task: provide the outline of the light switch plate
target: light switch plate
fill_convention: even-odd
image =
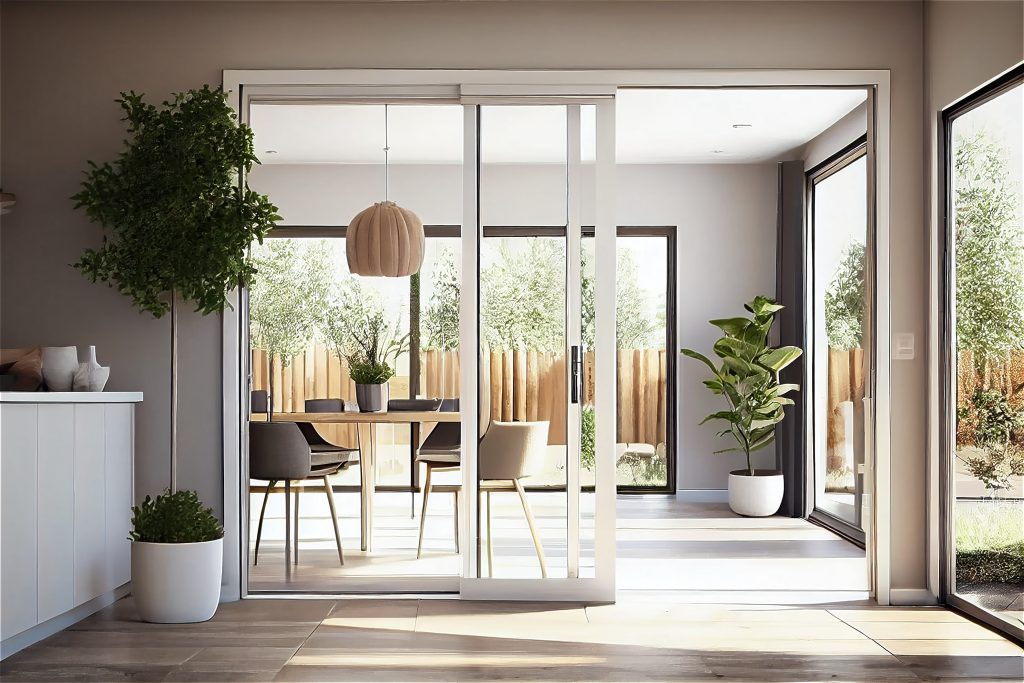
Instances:
[[[893,333],[892,360],[913,360],[915,357],[915,335],[912,333]]]

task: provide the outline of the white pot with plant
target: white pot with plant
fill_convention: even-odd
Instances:
[[[682,354],[705,363],[712,373],[712,378],[703,382],[714,394],[724,396],[729,408],[707,416],[700,424],[713,420],[724,421],[727,425],[717,436],[731,436],[737,445],[715,453],[742,452],[746,458],[746,469],[732,471],[729,476],[729,504],[734,513],[746,516],[762,517],[776,514],[781,504],[784,491],[783,473],[777,470],[759,470],[754,467],[751,454],[772,444],[775,439],[775,428],[784,418],[784,406],[794,404],[785,394],[799,389],[799,385],[780,383],[779,373],[802,355],[801,349],[790,346],[772,348],[768,343],[768,336],[778,311],[784,308],[767,297],[759,296],[744,307],[752,316],[713,320],[709,322],[723,331],[725,335],[715,342],[713,349],[722,362],[718,367],[709,358],[692,349],[683,349]]]
[[[132,590],[140,616],[145,621],[157,623],[189,623],[205,621],[213,616],[219,603],[222,571],[223,543],[224,530],[210,508],[204,508],[195,491],[178,491],[157,496],[154,500],[147,496],[141,505],[133,507],[132,529],[129,537],[133,542],[131,548]]]
[[[409,334],[401,334],[398,319],[389,324],[378,300],[366,294],[356,280],[351,280],[343,286],[331,304],[326,307],[321,324],[323,336],[334,354],[347,363],[350,378],[356,385],[356,397],[360,412],[378,412],[386,410],[389,398],[388,382],[395,373],[395,364],[400,356],[408,350]]]
[[[90,219],[108,230],[100,247],[87,249],[75,266],[92,282],[102,281],[129,297],[137,308],[159,318],[170,312],[170,445],[168,494],[135,508],[132,555],[132,585],[143,619],[157,622],[201,621],[212,617],[219,599],[223,532],[209,509],[202,507],[194,491],[177,491],[177,430],[178,304],[192,304],[200,315],[222,312],[229,304],[228,293],[249,282],[256,271],[247,253],[252,243],[261,242],[280,218],[269,199],[248,189],[243,177],[258,160],[253,151],[253,131],[238,121],[222,89],[205,87],[174,95],[162,108],[147,103],[135,92],[122,93],[120,101],[130,133],[124,149],[113,163],[90,164],[80,192],[73,197]]]

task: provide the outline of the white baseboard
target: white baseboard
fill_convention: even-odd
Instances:
[[[926,588],[890,588],[889,593],[889,604],[895,606],[930,606],[938,604],[937,598]]]
[[[103,594],[64,613],[4,640],[0,644],[0,659],[4,659],[27,647],[67,628],[127,595],[130,591],[130,584],[126,584],[116,589]]]
[[[682,489],[676,491],[676,496],[678,500],[689,502],[698,502],[721,503],[728,502],[728,491],[715,489]]]

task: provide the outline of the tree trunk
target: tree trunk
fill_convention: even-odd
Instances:
[[[420,392],[420,312],[421,307],[420,294],[420,273],[417,272],[410,277],[410,310],[409,363],[410,372],[409,383],[409,398],[416,398]]]
[[[170,426],[170,483],[169,489],[172,494],[177,490],[176,484],[177,476],[177,441],[176,437],[177,429],[177,415],[178,411],[177,400],[178,366],[177,303],[176,292],[172,288],[171,293],[170,323],[171,341],[171,361],[170,365],[171,373],[170,401],[171,405]]]

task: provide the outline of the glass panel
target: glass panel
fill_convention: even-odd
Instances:
[[[954,224],[956,391],[956,447],[952,485],[954,497],[952,516],[955,557],[955,593],[1019,627],[1022,623],[1022,577],[1019,570],[1024,563],[1024,320],[1024,233],[1021,222],[1022,191],[1024,86],[1019,86],[957,117],[952,124],[951,175]]]
[[[508,227],[497,236],[485,235],[481,242],[480,327],[482,347],[480,375],[481,407],[490,420],[479,448],[481,487],[499,489],[481,494],[480,541],[480,575],[498,578],[536,578],[542,576],[535,539],[543,549],[549,577],[567,577],[566,423],[567,419],[566,318],[567,127],[566,106],[484,106],[480,108],[481,160],[479,187],[482,225]],[[534,455],[498,449],[499,421],[545,423],[547,439]],[[556,236],[540,235],[528,226],[561,228]],[[528,489],[523,500],[510,485],[513,478]],[[529,517],[534,515],[536,535],[531,532]]]
[[[859,511],[860,477],[857,473],[865,455],[864,398],[867,369],[865,349],[869,307],[865,286],[868,220],[867,207],[867,156],[861,151],[855,153],[837,169],[813,183],[813,279],[814,305],[813,355],[816,506],[855,526],[860,526]]]
[[[353,322],[379,315],[388,334],[403,341],[403,350],[389,362],[395,374],[388,382],[390,397],[458,397],[458,347],[461,241],[457,234],[462,214],[462,107],[458,105],[388,105],[386,131],[383,105],[357,105],[276,103],[255,105],[250,109],[257,149],[263,162],[250,176],[252,189],[269,194],[280,208],[286,226],[344,226],[359,210],[387,198],[415,212],[427,227],[426,253],[421,273],[410,278],[368,278],[349,273],[343,234],[326,238],[274,237],[252,248],[259,272],[250,288],[252,390],[271,390],[274,412],[302,412],[308,399],[341,398],[348,410],[356,410],[355,387],[349,376],[346,354],[354,349]],[[343,586],[333,582],[348,576],[456,575],[461,567],[455,546],[453,497],[448,491],[432,497],[425,525],[423,558],[415,559],[421,515],[409,516],[415,476],[411,438],[415,431],[407,424],[380,424],[373,427],[376,437],[376,492],[370,493],[375,512],[373,551],[360,552],[359,467],[353,466],[333,476],[346,564],[339,566],[326,498],[319,490],[302,496],[299,530],[300,564],[287,574],[281,557],[284,535],[283,496],[270,495],[261,540],[260,563],[250,569],[250,589],[281,590],[283,581],[296,590],[340,590]],[[315,428],[326,441],[343,446],[357,446],[355,425],[323,424]],[[254,546],[266,481],[252,481],[250,543]],[[437,472],[434,485],[458,484],[458,471]],[[426,438],[435,426],[423,423],[419,438]],[[384,162],[385,138],[390,149],[388,166]]]
[[[664,234],[637,234],[633,231],[620,228],[617,240],[616,302],[618,423],[616,481],[619,486],[661,488],[668,486],[668,411],[670,377],[667,352],[668,252],[668,237]],[[594,310],[593,306],[594,250],[593,237],[583,241],[583,299],[584,303],[583,338],[587,351],[587,404],[583,407],[584,451],[582,483],[585,487],[593,484],[593,418],[592,389]]]

